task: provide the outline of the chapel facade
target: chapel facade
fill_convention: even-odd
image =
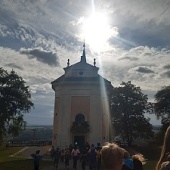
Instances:
[[[109,102],[108,98],[109,94],[109,91],[112,87],[111,82],[107,80],[98,74],[99,69],[96,65],[95,58],[93,65],[86,63],[85,44],[83,47],[83,53],[80,61],[75,64],[70,65],[68,58],[67,68],[64,68],[65,73],[60,77],[52,82],[52,88],[55,92],[54,111],[53,132],[52,141],[52,145],[60,147],[64,147],[71,144],[81,147],[87,142],[90,144],[95,144],[99,143],[103,144],[109,141],[111,124],[110,115]]]

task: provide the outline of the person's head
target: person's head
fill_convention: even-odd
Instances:
[[[138,160],[141,161],[141,162],[144,166],[145,162],[146,164],[144,156],[142,154],[138,153],[134,155],[132,155],[132,159],[134,160]]]
[[[91,144],[91,149],[94,149],[95,148],[94,144]]]
[[[130,155],[128,151],[124,150],[124,159],[130,158]]]
[[[38,150],[37,149],[36,154],[39,154],[40,152],[40,150]]]
[[[98,141],[97,146],[98,147],[102,146],[101,145]]]
[[[162,162],[166,161],[167,157],[167,155],[170,151],[170,126],[169,126],[166,131],[164,138],[164,143],[163,144],[161,153],[160,158],[157,165],[156,170],[160,170],[160,165],[161,167]]]
[[[113,143],[107,143],[106,145],[102,147],[101,152],[101,157],[105,170],[121,170],[122,165],[123,161],[124,154],[124,150],[117,145]]]

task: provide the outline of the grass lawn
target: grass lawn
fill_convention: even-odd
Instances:
[[[6,148],[5,146],[0,146],[0,162],[10,161],[13,160],[18,159],[14,157],[9,157],[9,156],[14,154],[23,148],[24,147],[10,147]]]
[[[9,157],[9,156],[14,154],[23,148],[24,147],[9,147],[7,148],[0,146],[0,170],[29,170],[33,169],[33,160],[31,159],[24,158],[15,156],[13,157]],[[40,166],[44,168],[45,167],[47,167],[53,163],[50,161],[41,161],[40,164]]]
[[[24,159],[26,160],[20,159],[16,160],[13,160],[5,162],[0,162],[0,169],[3,170],[30,170],[34,169],[33,164],[33,160],[29,159]],[[40,163],[40,167],[43,168],[47,167],[52,165],[52,162],[50,161],[41,161]]]

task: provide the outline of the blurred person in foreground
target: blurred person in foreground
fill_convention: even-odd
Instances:
[[[138,153],[138,154],[133,155],[132,157],[134,165],[134,170],[143,170],[143,165],[145,164],[145,160],[143,155]]]
[[[40,150],[37,150],[35,154],[31,154],[31,156],[34,160],[34,170],[39,170],[40,161],[43,157],[44,156],[40,155]]]
[[[128,151],[124,150],[124,158],[122,168],[122,170],[134,170],[134,165],[133,161],[130,156],[130,153]]]
[[[163,162],[161,165],[160,170],[170,170],[170,154],[168,154],[167,159],[167,161]]]
[[[112,143],[107,143],[106,145],[102,147],[101,152],[101,158],[104,169],[105,170],[121,170],[123,162],[124,154],[124,149],[123,149],[116,144]]]
[[[156,168],[156,170],[170,170],[170,164],[169,160],[170,152],[170,126],[169,126],[166,131],[164,138],[164,142],[162,148],[161,154],[158,162]]]

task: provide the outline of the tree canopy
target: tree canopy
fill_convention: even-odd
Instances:
[[[161,118],[161,123],[162,125],[158,134],[157,133],[157,137],[160,143],[164,142],[163,141],[164,135],[166,131],[167,127],[168,128],[170,124],[170,86],[166,86],[164,87],[155,94],[155,101],[156,101],[154,105],[155,113],[157,117],[157,118]]]
[[[135,138],[139,137],[144,138],[148,138],[152,136],[153,136],[152,127],[153,126],[149,123],[149,119],[145,118],[144,114],[147,112],[151,112],[152,110],[152,105],[146,100],[148,100],[147,95],[144,95],[141,91],[140,87],[137,87],[134,85],[129,81],[130,82],[122,82],[121,86],[113,89],[111,97],[111,102],[112,120],[115,133],[117,135],[121,136],[122,138],[123,139],[127,141],[130,146],[131,144]]]
[[[33,104],[31,101],[31,95],[29,89],[29,87],[25,85],[25,82],[22,77],[18,76],[13,70],[9,72],[7,71],[2,68],[0,68],[0,142],[7,133],[15,136],[18,135],[19,130],[25,125],[25,122],[23,118],[24,113],[28,113],[33,106]]]
[[[158,118],[160,118],[160,116],[163,120],[164,121],[168,121],[170,124],[170,86],[166,86],[164,87],[155,94],[155,101],[156,99],[155,106],[155,112]]]

